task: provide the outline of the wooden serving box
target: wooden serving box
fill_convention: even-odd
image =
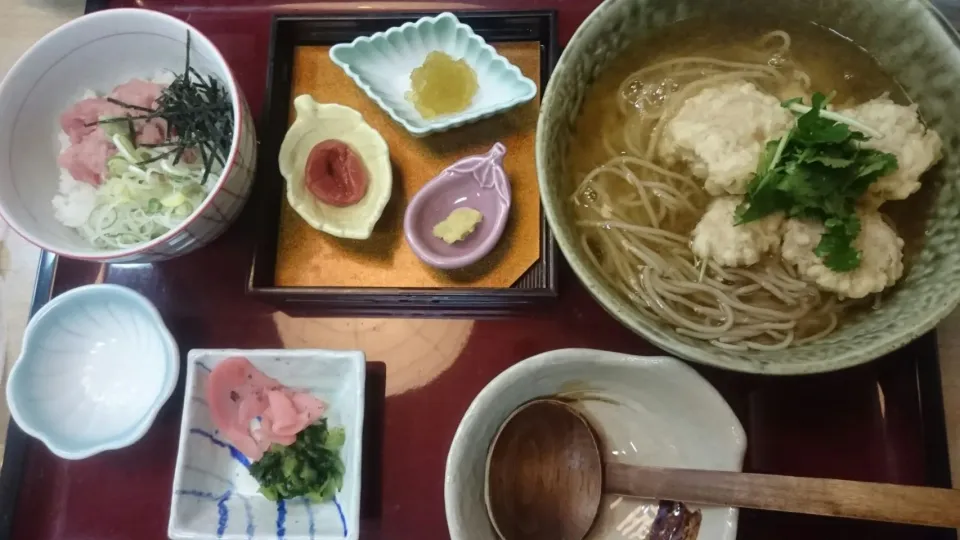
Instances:
[[[311,309],[335,314],[441,316],[506,315],[551,303],[557,299],[556,247],[539,202],[533,153],[537,103],[507,111],[498,125],[496,117],[424,139],[416,139],[394,123],[365,96],[327,59],[327,46],[374,34],[433,13],[395,13],[363,15],[275,16],[272,21],[266,92],[260,127],[257,189],[251,203],[259,206],[254,255],[246,292],[275,303],[310,304]],[[319,98],[355,107],[387,139],[394,168],[394,195],[370,241],[339,241],[306,227],[285,201],[285,183],[276,165],[279,148],[289,124],[292,98],[309,91]],[[500,138],[507,141],[508,158],[522,174],[521,183],[514,182],[514,210],[510,220],[524,225],[508,228],[497,249],[472,269],[449,272],[433,270],[414,258],[402,235],[402,213],[414,192],[429,177],[465,154],[482,153],[483,145]],[[541,95],[558,56],[555,14],[551,11],[456,13],[459,19],[501,52],[538,81]],[[410,186],[410,168],[418,168],[414,185]],[[515,256],[518,248],[533,252]],[[518,125],[519,134],[508,128]]]

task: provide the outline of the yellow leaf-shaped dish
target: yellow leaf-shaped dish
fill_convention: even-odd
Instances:
[[[381,135],[364,121],[362,115],[353,109],[342,105],[317,103],[310,95],[300,95],[294,101],[296,118],[284,137],[279,154],[279,168],[287,183],[287,199],[292,208],[309,224],[316,229],[341,238],[368,239],[392,194],[392,172],[387,144]],[[308,157],[315,145],[327,140],[337,140],[346,144],[359,158],[367,174],[368,183],[365,195],[354,205],[340,207],[326,204],[315,197],[308,187],[305,173]]]

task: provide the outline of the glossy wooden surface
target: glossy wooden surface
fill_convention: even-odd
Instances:
[[[365,435],[362,538],[399,540],[446,537],[442,484],[446,453],[461,416],[480,389],[506,367],[533,354],[560,347],[591,347],[652,355],[658,352],[616,323],[565,272],[560,305],[554,314],[526,320],[467,321],[386,319],[366,321],[293,317],[255,303],[230,290],[242,284],[242,273],[226,271],[231,237],[192,257],[153,267],[116,266],[106,269],[61,260],[56,292],[98,279],[133,286],[155,299],[184,351],[196,347],[362,347],[369,354],[367,420]],[[891,357],[863,367],[830,375],[796,378],[766,378],[701,369],[726,397],[746,427],[749,445],[745,468],[759,472],[916,484],[946,485],[946,451],[937,411],[935,347],[925,338]],[[30,440],[11,537],[23,540],[164,538],[177,442],[182,388],[176,392],[145,439],[133,447],[78,462],[58,460],[41,445]],[[950,538],[951,532],[844,520],[743,511],[739,538],[826,538],[929,539]],[[203,279],[200,268],[218,273],[214,279]]]
[[[655,500],[678,500],[693,505],[727,506],[760,510],[945,527],[960,527],[960,490],[921,486],[908,486],[895,484],[724,471],[645,467],[609,462],[603,467],[604,492]]]
[[[416,540],[446,538],[442,484],[446,454],[459,419],[479,390],[506,367],[530,355],[559,347],[590,347],[641,354],[657,354],[657,350],[612,320],[579,285],[565,265],[561,270],[561,299],[555,309],[525,319],[486,321],[382,319],[377,320],[323,319],[282,312],[242,294],[252,247],[247,241],[257,223],[254,214],[246,212],[232,230],[208,248],[178,260],[156,265],[117,265],[110,268],[64,260],[58,263],[54,294],[85,283],[104,281],[129,285],[153,298],[184,351],[198,347],[360,347],[369,355],[361,537],[365,539]],[[949,481],[934,339],[929,335],[888,358],[842,373],[799,378],[763,378],[700,368],[731,404],[747,431],[749,446],[745,467],[750,471],[913,484],[946,485]],[[38,444],[17,434],[19,450],[7,450],[3,483],[19,482],[19,492],[4,484],[4,494],[20,494],[4,508],[2,537],[30,540],[147,540],[165,538],[183,388],[172,397],[148,435],[134,447],[78,462],[58,460]],[[137,4],[170,12],[195,24],[222,48],[255,111],[262,101],[267,54],[267,32],[272,8],[265,2],[219,0],[186,4],[145,0]],[[844,520],[743,511],[739,539],[800,538],[955,539],[952,531]],[[562,42],[596,2],[580,0],[526,1],[528,8],[558,7]],[[310,4],[284,4],[286,12],[345,11],[357,4],[326,2]],[[431,2],[368,2],[363,5],[410,10],[449,7]],[[14,474],[6,470],[22,450],[26,457]],[[515,1],[483,2],[489,8],[512,7]]]
[[[594,426],[575,408],[557,399],[537,399],[520,406],[504,422],[492,443],[487,464],[486,494],[489,517],[502,538],[533,540],[580,539],[586,535],[596,515],[602,493],[649,500],[678,501],[694,505],[732,507],[792,513],[944,527],[960,527],[960,490],[931,487],[715,470],[676,469],[621,463],[616,457],[603,459]]]

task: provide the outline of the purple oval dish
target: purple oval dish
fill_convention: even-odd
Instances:
[[[503,233],[508,217],[511,204],[511,187],[502,164],[506,149],[499,141],[486,154],[470,156],[456,162],[427,183],[416,193],[405,212],[404,221],[405,238],[415,254],[426,264],[441,269],[453,269],[468,266],[490,253]],[[479,211],[483,217],[472,233],[462,240],[449,245],[432,234],[434,226],[446,219],[453,210],[462,207],[468,207]]]

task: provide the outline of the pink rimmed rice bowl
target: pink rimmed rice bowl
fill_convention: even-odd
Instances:
[[[256,162],[256,136],[250,110],[227,63],[212,42],[189,24],[168,15],[141,9],[114,9],[83,16],[47,34],[20,58],[0,84],[0,216],[19,234],[40,248],[70,258],[112,263],[146,263],[178,257],[210,243],[228,228],[243,208],[252,187]],[[178,74],[183,72],[188,32],[190,36],[191,64],[200,74],[218,79],[224,86],[232,103],[233,121],[232,143],[223,169],[205,181],[210,186],[204,199],[176,226],[152,240],[119,248],[97,247],[57,219],[52,201],[61,189],[61,171],[57,160],[62,148],[59,115],[91,90],[102,95],[122,83],[161,72]]]

